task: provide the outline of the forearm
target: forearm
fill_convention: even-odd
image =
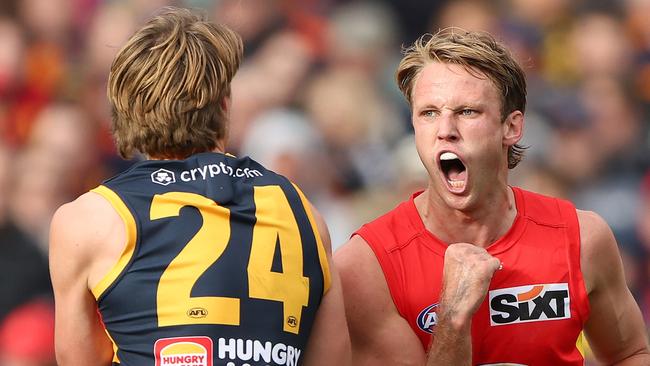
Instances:
[[[472,359],[471,326],[471,320],[454,318],[453,311],[446,312],[442,308],[438,319],[438,323],[435,327],[434,335],[427,358],[427,366],[457,365],[461,366],[466,365],[471,365]]]

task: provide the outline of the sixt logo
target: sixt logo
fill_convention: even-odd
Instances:
[[[566,319],[571,317],[570,310],[570,300],[568,288],[568,284],[564,283],[558,283],[554,284],[542,284],[522,286],[489,291],[490,320],[492,326],[529,322]]]
[[[433,327],[437,324],[438,318],[437,320],[437,315],[435,311],[440,304],[436,303],[431,305],[430,305],[422,310],[419,314],[417,318],[417,324],[420,329],[427,333],[433,333]]]
[[[161,168],[151,174],[151,178],[153,183],[159,184],[165,186],[176,182],[174,172],[164,169]]]

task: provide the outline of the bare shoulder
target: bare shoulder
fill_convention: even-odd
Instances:
[[[326,223],[319,211],[310,203],[309,205],[315,221],[316,225],[321,236],[322,241],[328,257],[331,257],[332,253],[331,248],[331,241],[328,228]]]
[[[577,210],[577,214],[580,227],[580,234],[583,247],[586,243],[586,250],[590,250],[593,246],[606,245],[610,240],[614,238],[611,229],[605,220],[598,214],[592,211]]]
[[[108,201],[97,193],[87,192],[75,200],[61,206],[54,214],[50,227],[50,267],[55,271],[61,267],[67,267],[91,281],[95,277],[94,270],[97,259],[111,261],[117,255],[110,252],[120,253],[121,247],[113,248],[105,243],[116,241],[125,236],[124,224],[121,218]]]
[[[577,210],[578,219],[580,227],[581,249],[581,265],[585,280],[588,292],[590,293],[598,287],[601,282],[612,278],[612,276],[604,276],[603,268],[619,268],[621,264],[620,256],[615,238],[611,229],[604,219],[596,213],[591,211],[587,211]]]
[[[51,225],[51,229],[60,235],[77,243],[74,245],[78,248],[81,243],[93,242],[93,239],[102,239],[110,230],[112,225],[116,223],[121,223],[121,218],[112,207],[109,202],[98,194],[91,192],[87,192],[75,200],[61,206],[54,214]],[[61,243],[63,245],[73,245],[67,240]],[[87,240],[78,241],[82,239],[89,239]]]
[[[340,273],[345,287],[355,288],[359,286],[370,293],[366,294],[375,297],[384,298],[390,300],[389,291],[383,272],[372,250],[366,241],[360,235],[354,235],[351,239],[334,253],[334,262]]]

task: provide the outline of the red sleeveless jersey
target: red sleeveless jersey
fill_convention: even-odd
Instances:
[[[500,259],[504,267],[495,273],[486,298],[472,320],[473,365],[484,365],[505,363],[519,365],[584,365],[581,331],[589,313],[589,305],[580,265],[580,244],[579,227],[575,207],[567,201],[544,196],[513,187],[517,210],[517,216],[510,230],[501,238],[486,248],[490,254]],[[424,349],[428,349],[437,320],[436,313],[441,291],[444,254],[448,245],[426,230],[413,201],[418,193],[408,201],[404,202],[388,213],[365,225],[355,233],[361,236],[372,248],[384,273],[392,298],[401,316],[405,318],[422,343]]]

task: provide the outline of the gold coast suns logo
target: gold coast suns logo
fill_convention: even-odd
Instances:
[[[540,284],[514,287],[494,290],[489,292],[490,319],[492,326],[504,325],[518,323],[542,321],[567,319],[571,317],[570,310],[570,300],[568,284],[564,283],[557,283],[553,284]]]
[[[213,366],[213,345],[212,340],[208,337],[200,336],[198,337],[180,337],[160,339],[156,341],[154,346],[155,362],[155,366]]]

